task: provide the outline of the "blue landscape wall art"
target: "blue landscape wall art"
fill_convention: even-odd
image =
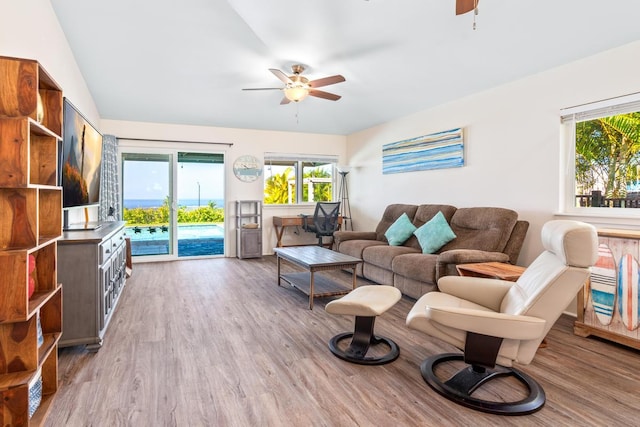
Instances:
[[[464,166],[464,145],[462,128],[444,131],[383,145],[383,174],[399,173],[424,170],[459,167]]]

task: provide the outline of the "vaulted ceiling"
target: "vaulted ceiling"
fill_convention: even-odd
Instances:
[[[473,13],[455,16],[455,0],[111,0],[106,1],[50,0],[102,118],[120,120],[336,134],[345,135],[640,39],[640,0],[480,0],[475,31]],[[293,64],[304,64],[309,80],[341,73],[347,81],[321,89],[343,96],[337,102],[310,97],[299,103],[280,105],[282,91],[241,91],[245,88],[284,86],[268,69],[277,68],[289,74]]]

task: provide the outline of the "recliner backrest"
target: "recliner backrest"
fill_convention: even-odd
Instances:
[[[588,224],[564,220],[548,221],[542,229],[542,242],[545,250],[525,271],[519,279],[506,294],[501,304],[500,311],[505,314],[534,316],[546,320],[545,335],[550,329],[589,277],[591,267],[597,260],[598,237],[595,228]],[[520,349],[518,359],[524,363],[533,358],[539,342],[524,343]]]
[[[442,248],[439,252],[456,249],[475,249],[492,252],[502,252],[505,248],[517,221],[518,215],[515,211],[508,209],[496,207],[472,207],[468,208],[458,208],[453,215],[450,222],[450,226],[456,237]]]
[[[418,208],[418,205],[400,204],[389,204],[386,208],[381,219],[376,228],[376,240],[386,242],[388,241],[384,235],[388,228],[405,212],[411,221],[413,219]]]
[[[457,208],[451,205],[431,204],[424,204],[418,206],[414,216],[409,218],[412,220],[413,225],[419,228],[434,217],[439,212],[441,212],[448,223],[451,219]],[[415,235],[404,242],[402,246],[412,247],[418,250],[422,249]]]

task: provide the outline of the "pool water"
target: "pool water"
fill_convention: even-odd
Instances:
[[[188,256],[219,255],[224,255],[224,228],[219,224],[203,224],[191,225],[178,225],[178,257]],[[138,227],[126,227],[126,235],[131,238],[132,256],[157,255],[162,255],[169,254],[169,239],[170,235],[168,227],[159,227],[140,226]]]

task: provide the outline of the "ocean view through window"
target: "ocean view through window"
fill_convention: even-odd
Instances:
[[[123,187],[123,218],[126,222],[127,235],[131,238],[133,256],[159,257],[158,260],[190,256],[224,255],[224,159],[221,154],[176,152],[178,153],[122,153]]]

